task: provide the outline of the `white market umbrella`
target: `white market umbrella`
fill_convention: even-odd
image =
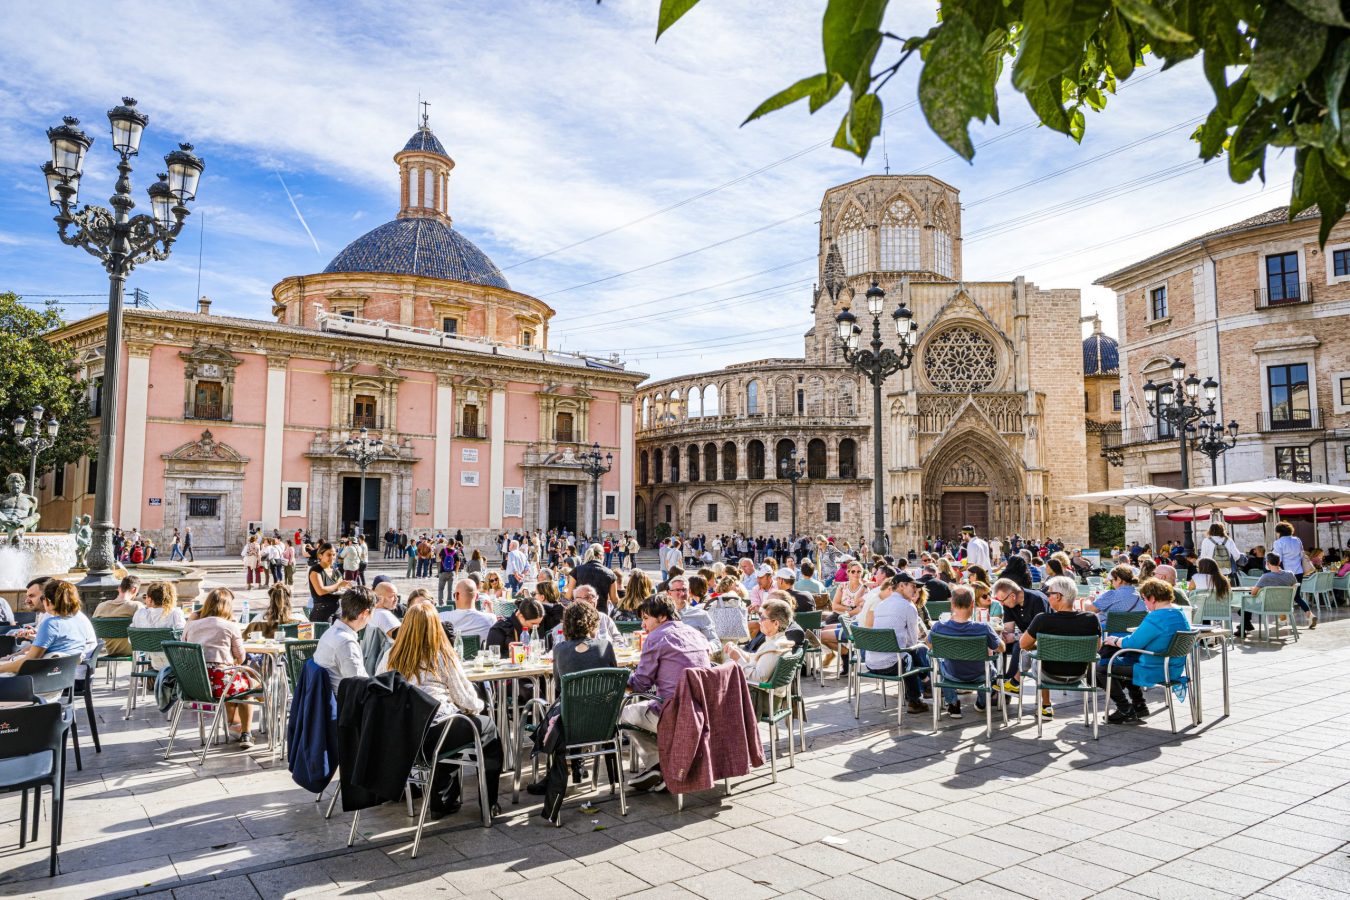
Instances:
[[[1311,504],[1315,533],[1318,505],[1350,502],[1350,489],[1340,486],[1322,483],[1304,483],[1275,478],[1215,486],[1211,490],[1217,495],[1226,496],[1229,500],[1275,512],[1279,506],[1294,503]],[[1271,539],[1272,523],[1267,521],[1267,541]]]
[[[1155,510],[1169,506],[1183,506],[1173,499],[1185,493],[1179,489],[1146,485],[1067,496],[1065,499],[1075,501],[1114,506],[1140,506]]]

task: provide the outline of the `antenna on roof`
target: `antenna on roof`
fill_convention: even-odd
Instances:
[[[889,175],[889,165],[888,154],[886,144],[886,139],[885,128],[882,129],[883,145],[883,151],[884,171],[886,175]]]

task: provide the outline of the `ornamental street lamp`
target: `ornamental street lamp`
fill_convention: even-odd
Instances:
[[[346,456],[356,463],[360,472],[358,510],[358,520],[354,536],[362,536],[364,532],[365,494],[366,475],[369,465],[383,456],[384,442],[380,439],[370,437],[368,428],[363,426],[356,437],[349,437],[338,451],[342,455]]]
[[[779,477],[789,479],[791,483],[791,530],[790,539],[795,539],[797,535],[797,483],[805,476],[806,464],[805,459],[799,459],[795,445],[788,452],[787,457],[779,461]]]
[[[883,347],[881,335],[881,315],[884,309],[885,293],[875,279],[865,295],[868,313],[872,316],[872,337],[869,349],[858,349],[861,330],[857,325],[857,318],[846,308],[835,317],[845,360],[872,383],[873,391],[873,469],[874,531],[872,547],[874,553],[884,555],[888,548],[884,517],[884,491],[882,465],[882,385],[888,376],[911,366],[915,346],[918,340],[918,328],[913,319],[913,314],[902,301],[891,314],[898,337],[898,351]],[[827,283],[826,289],[835,298],[841,285]]]
[[[600,532],[600,506],[601,502],[600,485],[601,477],[612,470],[613,460],[613,454],[607,452],[602,457],[600,445],[597,440],[589,450],[579,455],[582,470],[593,479],[593,525],[591,535],[592,542],[598,541]]]
[[[1235,420],[1230,420],[1226,427],[1215,418],[1216,411],[1211,407],[1207,410],[1206,417],[1198,423],[1199,438],[1193,440],[1193,447],[1211,460],[1211,485],[1218,485],[1217,461],[1219,457],[1236,445],[1239,426]]]
[[[1203,381],[1194,374],[1187,375],[1185,362],[1175,357],[1170,367],[1170,380],[1157,385],[1150,378],[1143,387],[1148,412],[1158,421],[1167,423],[1175,432],[1179,439],[1181,488],[1189,490],[1190,482],[1188,452],[1188,432],[1195,431],[1195,423],[1204,420],[1211,424],[1209,431],[1213,431],[1219,385],[1218,380],[1210,376]],[[1184,523],[1184,543],[1187,549],[1193,548],[1193,525],[1189,520]],[[1213,475],[1217,476],[1217,457],[1228,448],[1224,447],[1211,457]],[[1233,421],[1229,426],[1235,437],[1238,426]],[[1206,406],[1199,405],[1202,386]]]
[[[116,453],[124,286],[130,271],[143,262],[166,259],[189,214],[186,204],[194,200],[204,163],[186,143],[164,157],[167,170],[148,190],[151,214],[129,215],[136,205],[131,196],[131,157],[136,156],[149,117],[137,110],[135,99],[124,97],[121,104],[108,112],[113,148],[118,154],[118,176],[110,202],[112,209],[96,206],[76,207],[83,162],[93,139],[79,129],[79,120],[69,116],[47,133],[51,146],[51,160],[42,167],[51,205],[59,210],[54,218],[62,243],[80,248],[99,259],[110,279],[105,355],[104,393],[101,414],[92,542],[87,556],[88,574],[77,586],[88,609],[115,592],[119,581],[113,575],[112,477]]]
[[[12,425],[17,444],[30,454],[28,477],[28,489],[36,496],[37,459],[40,453],[54,446],[59,430],[59,423],[53,415],[45,424],[45,436],[43,420],[44,408],[40,405],[35,405],[31,411],[32,419],[31,425],[22,415],[13,420]]]

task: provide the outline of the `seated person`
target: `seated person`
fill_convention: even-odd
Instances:
[[[510,654],[509,647],[511,643],[520,642],[525,632],[539,629],[544,619],[544,610],[539,602],[528,597],[519,601],[515,611],[510,617],[501,619],[494,623],[487,634],[485,645],[488,649],[498,648],[501,659],[508,660]]]
[[[429,694],[441,704],[423,740],[423,752],[428,758],[435,750],[444,722],[457,712],[469,717],[473,725],[459,718],[451,725],[442,747],[448,749],[472,743],[475,729],[481,737],[486,778],[486,798],[493,815],[499,815],[498,792],[503,763],[503,749],[491,716],[482,715],[485,704],[466,675],[452,645],[447,639],[432,603],[417,603],[409,607],[393,644],[376,673],[396,671],[406,680]],[[435,766],[428,811],[435,819],[452,814],[461,806],[460,768],[455,766]],[[347,615],[344,602],[343,622]]]
[[[777,570],[775,577],[776,590],[782,591],[788,594],[794,606],[794,612],[812,612],[816,609],[813,595],[793,588],[797,580],[797,573],[792,569],[784,567]]]
[[[761,608],[760,631],[755,650],[742,649],[731,643],[727,643],[722,647],[727,658],[740,666],[748,682],[753,684],[767,682],[772,678],[779,659],[783,653],[794,651],[794,645],[787,632],[792,623],[792,609],[785,600],[771,597],[764,602]],[[778,689],[780,694],[786,691],[785,687]]]
[[[1111,697],[1117,709],[1108,715],[1107,722],[1114,724],[1134,721],[1149,715],[1142,690],[1164,681],[1174,681],[1184,673],[1185,658],[1168,659],[1165,671],[1163,656],[1124,653],[1114,661],[1109,687]],[[1149,612],[1135,633],[1122,637],[1109,635],[1103,642],[1103,653],[1109,648],[1145,650],[1155,654],[1165,654],[1175,633],[1191,629],[1187,614],[1173,605],[1172,587],[1159,579],[1148,579],[1140,585],[1140,594]],[[1101,660],[1098,665],[1098,683],[1106,682],[1108,660]]]
[[[1282,568],[1280,555],[1271,551],[1265,558],[1266,571],[1258,578],[1251,591],[1251,596],[1255,599],[1259,594],[1261,590],[1267,587],[1297,587],[1300,583],[1298,577]],[[1234,632],[1239,639],[1243,639],[1252,627],[1252,620],[1251,613],[1243,611],[1243,624]]]
[[[901,572],[888,579],[882,586],[879,600],[864,616],[864,627],[892,629],[895,633],[898,645],[901,649],[900,654],[871,652],[865,654],[864,663],[871,673],[883,675],[903,675],[902,668],[925,667],[929,664],[926,649],[914,646],[919,642],[919,615],[913,600],[918,597],[921,587],[907,572]],[[920,675],[903,678],[908,711],[913,714],[927,713],[931,708],[922,700],[924,678]],[[911,666],[903,666],[902,657],[908,660]]]
[[[1098,614],[1100,624],[1104,629],[1108,612],[1136,612],[1145,611],[1146,607],[1136,586],[1136,575],[1131,567],[1118,565],[1111,570],[1110,577],[1112,588],[1099,596],[1093,601],[1084,603],[1084,610]]]
[[[84,630],[76,617],[82,611],[78,592],[73,584],[57,579],[47,579],[37,600],[45,614],[36,628],[31,642],[21,650],[0,661],[0,673],[17,673],[24,662],[50,656],[82,656],[85,652],[87,638]],[[50,695],[38,694],[45,699],[56,699],[58,692]]]
[[[255,673],[238,668],[246,662],[240,623],[234,621],[233,610],[234,595],[228,588],[216,588],[209,592],[197,617],[188,623],[184,631],[183,641],[201,644],[214,698],[223,699],[258,688],[262,684]],[[249,750],[253,745],[251,731],[252,705],[247,703],[226,703],[228,736],[238,738],[241,750]]]
[[[144,596],[145,605],[133,615],[130,627],[150,629],[155,628],[174,629],[180,632],[186,627],[187,619],[182,608],[178,607],[176,589],[172,582],[154,582],[147,586]],[[140,655],[156,670],[164,668],[167,664],[167,656],[160,651]]]
[[[94,618],[122,618],[131,619],[143,607],[139,596],[141,581],[136,575],[126,575],[119,584],[117,597],[99,603],[94,612]],[[128,638],[110,638],[105,640],[105,654],[111,656],[127,656],[132,652]]]
[[[1072,578],[1056,577],[1048,580],[1044,586],[1046,595],[1050,603],[1050,611],[1039,614],[1031,621],[1020,640],[1020,649],[1028,651],[1035,649],[1038,634],[1097,637],[1100,646],[1101,627],[1096,616],[1089,612],[1074,611],[1073,606],[1078,591]],[[1083,677],[1087,670],[1087,663],[1043,662],[1041,669],[1043,675],[1070,681]],[[1049,690],[1041,687],[1041,715],[1046,719],[1054,716]]]
[[[583,584],[577,586],[573,592],[574,602],[580,602],[588,604],[597,609],[599,616],[598,635],[613,643],[617,643],[620,639],[621,634],[612,618],[598,608],[599,600],[598,591],[592,586]],[[562,638],[561,621],[555,631],[556,637]]]
[[[391,638],[401,622],[402,616],[407,607],[402,607],[402,601],[392,579],[386,575],[379,575],[374,578],[371,586],[375,599],[375,608],[372,614],[372,623]]]
[[[930,632],[929,646],[931,647],[931,635],[967,637],[971,636],[985,638],[989,657],[1002,647],[1002,641],[988,624],[973,621],[975,598],[974,592],[969,585],[957,585],[952,588],[950,618],[933,623]],[[970,660],[954,660],[940,659],[940,668],[943,678],[954,681],[983,682],[988,663]],[[943,688],[941,699],[949,716],[960,717],[962,713],[956,690],[951,688]],[[976,703],[977,710],[984,710],[986,705],[985,694],[977,692]],[[997,689],[996,681],[991,680],[991,693]]]
[[[257,633],[269,638],[274,638],[285,633],[281,626],[288,624],[297,624],[305,620],[295,614],[292,604],[292,591],[286,584],[275,581],[268,591],[269,606],[262,616],[247,625],[244,629],[244,637],[247,638]]]
[[[339,596],[337,619],[320,638],[313,657],[314,662],[329,673],[332,690],[336,693],[341,680],[350,677],[369,678],[358,634],[370,621],[374,605],[374,596],[367,588],[359,586],[347,587]]]
[[[628,781],[637,790],[659,790],[664,784],[661,776],[656,733],[662,705],[674,695],[686,669],[710,667],[708,641],[700,632],[680,621],[672,600],[666,595],[657,595],[645,601],[640,610],[643,628],[647,635],[637,670],[629,677],[629,688],[638,693],[653,692],[654,699],[631,703],[623,707],[619,721],[640,729],[629,734],[636,747],[641,772]]]
[[[822,582],[815,578],[815,567],[810,559],[804,559],[800,567],[800,576],[792,586],[793,590],[800,591],[812,597],[814,604],[814,595],[826,593],[826,587]]]
[[[486,642],[489,632],[498,619],[490,613],[476,608],[477,588],[472,580],[466,578],[456,583],[453,595],[455,609],[439,613],[441,620],[450,624],[458,635],[465,636],[473,636],[479,638],[480,646]]]
[[[671,578],[668,583],[669,587],[667,593],[674,605],[681,621],[685,624],[697,630],[715,647],[720,642],[712,618],[705,609],[689,606],[689,588],[687,576],[680,575]]]

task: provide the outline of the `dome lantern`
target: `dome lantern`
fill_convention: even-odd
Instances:
[[[441,218],[448,224],[451,220],[448,208],[449,179],[456,162],[448,156],[443,146],[429,127],[429,116],[426,111],[427,105],[424,101],[420,127],[393,159],[400,166],[401,200],[398,218],[432,217]]]

